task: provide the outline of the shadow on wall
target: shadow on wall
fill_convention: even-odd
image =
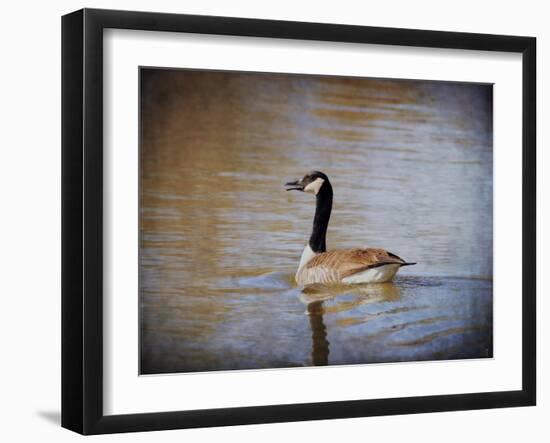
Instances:
[[[61,412],[56,410],[57,411],[36,411],[36,415],[41,418],[48,422],[57,426],[61,425]]]

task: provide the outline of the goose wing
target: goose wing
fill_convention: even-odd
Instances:
[[[301,273],[301,279],[308,280],[314,280],[319,283],[330,283],[337,282],[356,273],[362,272],[368,269],[389,264],[398,264],[403,265],[407,264],[403,259],[390,252],[380,248],[359,248],[355,249],[335,250],[319,254],[313,257],[304,267]]]

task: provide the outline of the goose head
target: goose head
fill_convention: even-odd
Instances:
[[[326,188],[330,188],[330,183],[328,177],[323,172],[317,171],[311,171],[305,175],[301,179],[289,182],[285,184],[287,191],[296,190],[304,192],[311,193],[317,196],[322,190]]]

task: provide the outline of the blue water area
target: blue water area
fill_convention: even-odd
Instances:
[[[377,284],[348,287],[300,289],[291,284],[292,275],[273,272],[254,277],[238,278],[234,286],[242,289],[228,293],[226,288],[209,295],[190,289],[179,295],[175,293],[159,303],[156,295],[145,296],[143,307],[148,313],[143,347],[142,372],[149,373],[269,368],[319,365],[338,365],[410,361],[492,357],[492,284],[490,280],[478,279],[423,277],[400,277],[393,283]],[[188,304],[193,305],[193,316],[184,315]]]

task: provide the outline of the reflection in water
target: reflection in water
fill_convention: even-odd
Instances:
[[[316,366],[324,365],[328,365],[329,348],[329,344],[327,337],[326,327],[323,321],[323,301],[317,301],[309,304],[307,307],[312,334],[312,349],[311,354],[312,364]]]
[[[323,320],[323,315],[349,311],[363,304],[398,300],[400,296],[400,289],[392,283],[382,283],[380,284],[367,284],[351,286],[347,285],[334,285],[328,286],[315,284],[305,287],[300,295],[302,302],[306,303],[312,334],[312,365],[328,365],[329,343],[327,339],[327,328]],[[350,301],[338,298],[338,295],[353,294],[357,297]],[[352,324],[356,321],[352,316],[339,323],[343,325]],[[333,299],[334,304],[325,308],[322,302]]]
[[[290,75],[142,69],[140,81],[140,352],[142,373],[157,373],[307,366],[314,364],[346,364],[485,357],[492,355],[492,87],[487,85]],[[288,195],[282,183],[311,169],[321,169],[329,175],[336,195],[327,238],[328,248],[365,246],[382,247],[419,263],[414,268],[401,270],[394,284],[368,287],[309,288],[302,292],[292,280],[310,228],[315,204],[309,195]]]
[[[331,312],[338,312],[338,306],[341,306],[339,310],[347,310],[353,308],[354,304],[359,304],[386,301],[394,301],[400,299],[401,291],[395,284],[391,283],[358,284],[354,285],[337,284],[333,285],[312,284],[305,287],[300,295],[300,299],[305,303],[330,299],[339,300],[339,304],[331,308]],[[354,294],[357,296],[355,300],[352,304],[343,302],[336,297],[344,294]]]

